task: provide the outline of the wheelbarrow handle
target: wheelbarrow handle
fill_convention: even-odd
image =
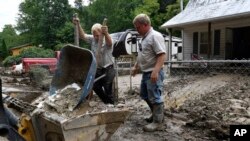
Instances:
[[[95,77],[94,83],[103,78],[107,75],[105,74],[104,74],[100,76],[96,78]]]
[[[77,24],[75,24],[74,29],[74,45],[79,46],[79,28]],[[76,12],[73,16],[73,18],[78,18],[78,14]]]

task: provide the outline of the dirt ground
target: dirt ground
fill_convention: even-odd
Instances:
[[[164,96],[165,111],[164,130],[155,132],[145,132],[142,130],[143,126],[147,124],[144,118],[150,115],[150,111],[146,104],[139,96],[139,89],[141,74],[131,78],[128,76],[120,76],[118,79],[119,85],[118,104],[112,107],[117,108],[122,105],[131,111],[130,115],[124,123],[114,134],[110,139],[110,141],[188,141],[217,141],[228,140],[229,136],[229,125],[236,124],[250,124],[250,76],[233,74],[214,74],[212,75],[200,75],[168,77],[164,80]],[[10,94],[10,91],[14,92],[18,90],[28,90],[32,92],[37,92],[41,90],[29,87],[29,85],[23,85],[28,80],[16,79],[14,84],[12,77],[2,77],[3,81],[3,93]],[[106,106],[100,102],[100,101],[95,94],[92,99],[97,102],[92,102],[90,106]]]
[[[130,95],[128,93],[124,93],[120,98],[126,100],[128,104],[131,103],[132,114],[111,138],[111,141],[174,141],[220,141],[229,139],[229,125],[236,124],[250,124],[250,76],[246,76],[231,74],[212,74],[214,75],[202,76],[196,76],[170,77],[166,78],[164,82],[165,116],[164,124],[165,128],[164,130],[150,133],[142,131],[142,127],[148,123],[143,120],[145,116],[149,116],[150,112],[144,101],[140,100],[138,94]],[[137,90],[139,86],[139,81],[135,81],[136,83],[132,86]]]

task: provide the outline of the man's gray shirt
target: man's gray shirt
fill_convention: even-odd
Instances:
[[[162,34],[156,31],[152,28],[151,28],[145,36],[139,42],[139,48],[137,61],[139,65],[141,70],[144,72],[148,72],[153,71],[154,68],[157,60],[157,55],[162,53],[166,53],[166,50],[164,38]]]
[[[100,68],[104,68],[114,63],[114,57],[112,56],[113,46],[112,44],[112,47],[108,47],[105,43],[105,39],[103,39],[103,43],[99,53],[97,53],[98,46],[99,46],[97,41],[94,39],[93,35],[88,35],[90,34],[86,35],[86,39],[88,40],[86,40],[90,45],[91,43],[91,50],[96,57],[97,63],[97,67]],[[113,44],[113,39],[112,42]]]

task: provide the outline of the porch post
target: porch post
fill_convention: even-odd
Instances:
[[[168,54],[167,58],[168,56],[168,61],[173,61],[172,60],[172,28],[169,28],[167,31],[169,35],[168,49],[167,56]],[[168,65],[168,74],[171,75],[171,73],[172,63],[170,62]]]
[[[208,49],[207,56],[209,60],[211,56],[211,46],[212,48],[211,43],[211,22],[209,22],[208,25]]]
[[[172,61],[172,28],[170,28],[169,31],[169,46],[167,47],[169,47],[168,51],[169,51],[168,55],[169,61]]]

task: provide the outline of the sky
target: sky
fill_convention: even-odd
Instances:
[[[19,8],[18,10],[19,4],[23,1],[25,0],[0,0],[0,32],[2,32],[3,26],[7,24],[11,24],[15,26],[16,25],[16,21],[18,16],[18,12]],[[69,3],[72,5],[74,5],[74,0],[69,0]]]

